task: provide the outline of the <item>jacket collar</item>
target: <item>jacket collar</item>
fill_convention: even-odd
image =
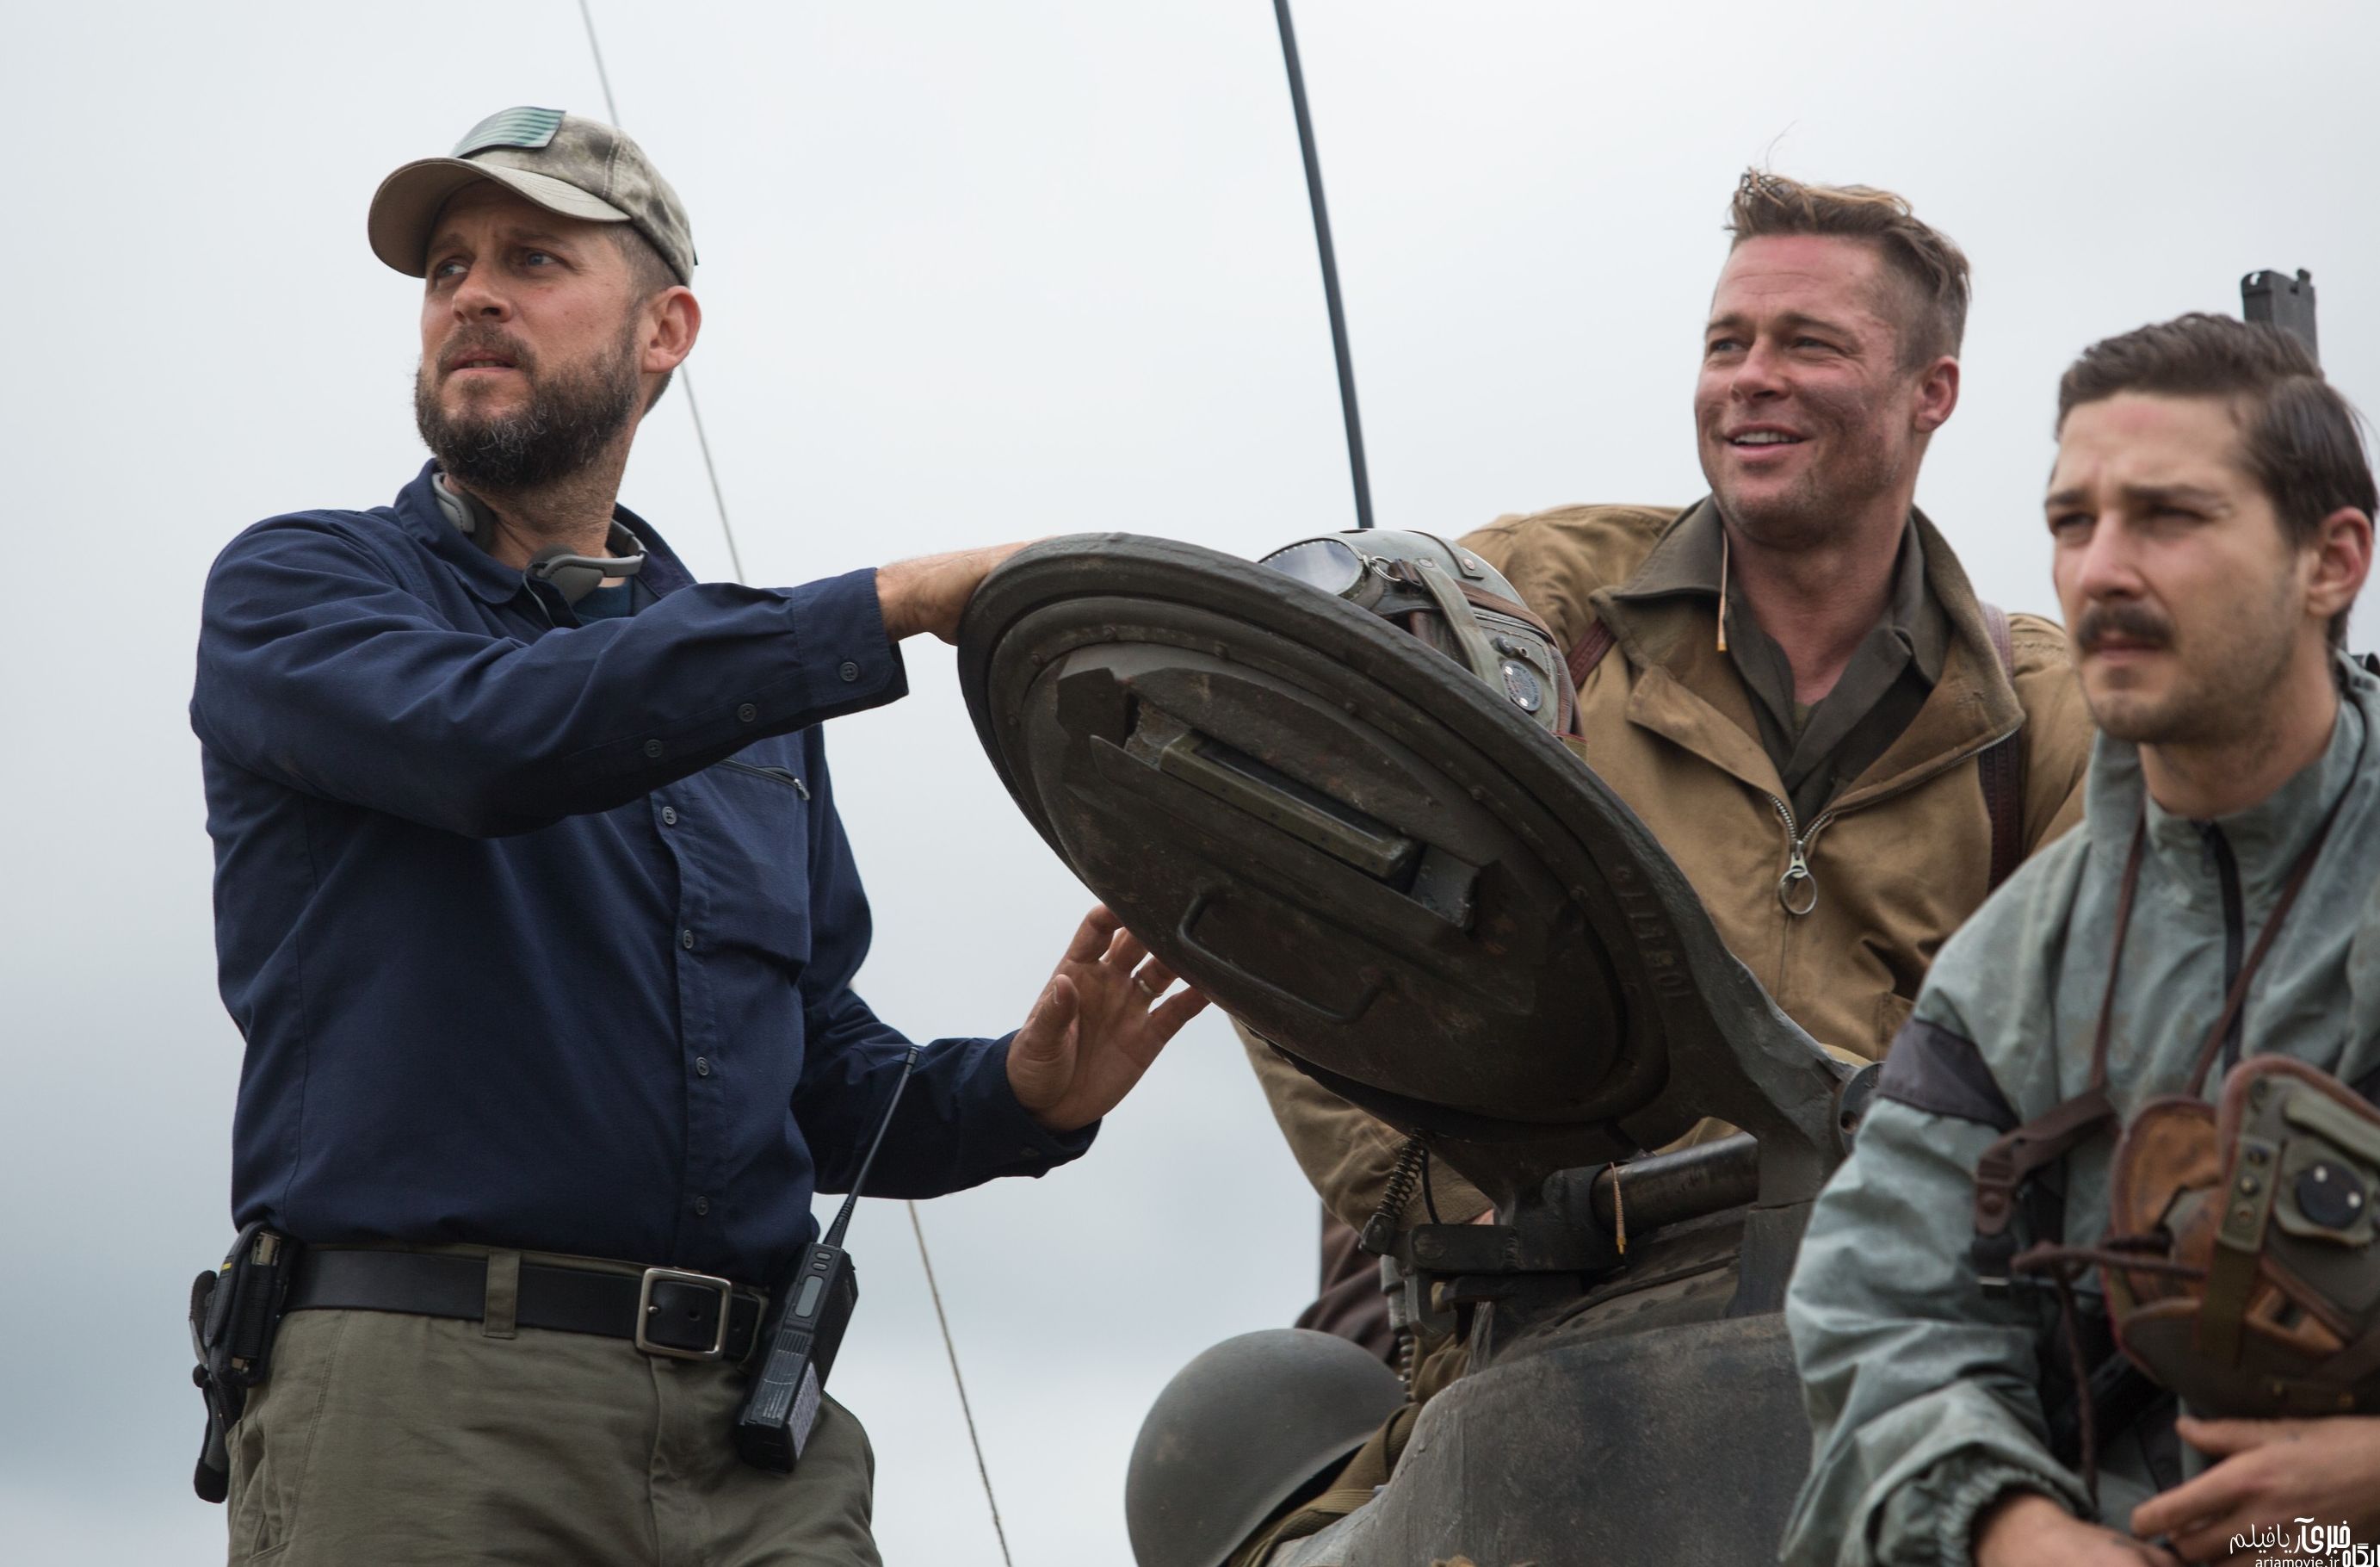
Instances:
[[[2283,879],[2328,807],[2365,767],[2366,737],[2380,720],[2380,683],[2342,655],[2335,661],[2341,694],[2338,718],[2325,752],[2259,803],[2213,820],[2229,844],[2244,887],[2259,892]],[[2204,844],[2200,823],[2168,811],[2146,794],[2138,745],[2100,733],[2095,738],[2085,794],[2085,821],[2095,844],[2105,846],[2119,866],[2136,823],[2145,812],[2150,850],[2191,884],[2204,875]]]
[[[1751,696],[1728,656],[1715,648],[1718,515],[1707,498],[1680,514],[1626,583],[1594,593],[1589,602],[1638,674],[1630,696],[1628,716],[1766,794],[1782,794],[1782,782],[1760,742]],[[1949,544],[1920,510],[1910,517],[1923,567],[1923,587],[1941,608],[1949,630],[1934,690],[1903,734],[1827,808],[1830,814],[1908,787],[1977,753],[2021,726],[2023,710],[1993,645],[1979,602]]]
[[[397,495],[393,509],[397,520],[477,597],[494,606],[508,603],[526,589],[525,574],[494,559],[448,520],[431,484],[438,467],[432,460]],[[614,518],[632,531],[648,551],[648,563],[638,579],[659,596],[691,584],[695,578],[652,527],[624,506],[614,506]]]

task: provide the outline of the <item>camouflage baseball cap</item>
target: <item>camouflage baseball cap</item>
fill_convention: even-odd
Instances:
[[[371,201],[367,228],[372,250],[385,264],[409,276],[424,276],[426,249],[439,213],[455,194],[476,180],[493,180],[544,209],[586,221],[631,223],[666,261],[681,283],[689,283],[697,261],[686,214],[675,193],[629,136],[599,121],[552,109],[520,105],[491,115],[471,128],[446,157],[419,160],[401,166],[383,180]]]

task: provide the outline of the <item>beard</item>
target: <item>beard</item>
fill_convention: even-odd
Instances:
[[[418,431],[446,473],[470,489],[512,493],[540,488],[577,474],[601,456],[628,424],[637,408],[641,383],[635,361],[634,321],[610,351],[584,368],[546,372],[525,345],[494,328],[464,328],[444,347],[436,365],[426,358],[418,370],[414,400]],[[450,415],[438,394],[443,368],[474,350],[502,350],[529,384],[528,406],[502,411],[481,411],[475,396],[465,396],[461,409]]]
[[[1827,458],[1809,467],[1782,490],[1764,487],[1754,492],[1741,489],[1719,465],[1706,462],[1706,475],[1721,514],[1748,537],[1772,548],[1809,547],[1832,540],[1877,496],[1898,485],[1906,468],[1903,455],[1878,440],[1860,441],[1863,431],[1832,422],[1818,425],[1818,433],[1832,450]]]
[[[2103,636],[2115,633],[2167,650],[2173,662],[2173,674],[2162,691],[2133,689],[2117,671],[2083,680],[2084,701],[2096,725],[2115,739],[2153,746],[2217,746],[2253,735],[2266,723],[2268,702],[2294,656],[2302,624],[2301,599],[2290,572],[2277,576],[2271,593],[2238,606],[2194,634],[2182,638],[2164,613],[2138,601],[2119,601],[2092,605],[2076,622],[2073,642],[2078,654],[2086,654]]]

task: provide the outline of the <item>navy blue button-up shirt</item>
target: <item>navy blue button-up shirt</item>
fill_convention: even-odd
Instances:
[[[234,1213],[309,1240],[463,1241],[675,1265],[759,1282],[774,1278],[813,1237],[812,1190],[847,1190],[908,1047],[849,987],[869,944],[869,915],[829,782],[819,723],[905,693],[868,571],[786,590],[696,583],[650,527],[622,514],[651,553],[640,579],[658,598],[632,617],[579,624],[559,597],[483,553],[442,516],[425,471],[387,508],[291,514],[249,528],[220,555],[206,589],[191,720],[203,746],[222,996],[248,1042],[234,1130]],[[949,1039],[926,1047],[869,1182],[871,1195],[925,1197],[1060,1163],[1087,1148],[1092,1131],[1053,1136],[1025,1113],[1007,1087],[1004,1040]]]

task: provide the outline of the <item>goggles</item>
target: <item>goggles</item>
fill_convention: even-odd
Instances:
[[[1575,694],[1552,628],[1522,602],[1509,581],[1474,553],[1423,532],[1374,530],[1346,532],[1303,540],[1261,557],[1260,564],[1383,618],[1458,662],[1548,733],[1560,735],[1574,732]]]

